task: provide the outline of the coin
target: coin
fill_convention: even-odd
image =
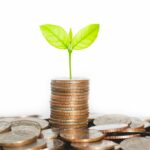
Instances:
[[[63,141],[62,141],[58,139],[51,139],[47,140],[47,149],[50,150],[57,150],[62,149],[64,145]]]
[[[141,119],[134,117],[130,117],[131,123],[129,127],[129,128],[126,129],[122,132],[144,132],[145,131],[144,127],[144,123]]]
[[[150,127],[150,122],[144,122],[144,128],[146,129]]]
[[[94,129],[102,132],[105,133],[117,132],[122,131],[128,128],[128,124],[123,124],[119,123],[121,124],[117,123],[119,124],[113,124],[103,125],[99,125],[91,127],[90,129]]]
[[[0,121],[3,121],[11,123],[11,122],[16,120],[18,118],[14,117],[2,117],[4,118],[0,118]]]
[[[36,137],[35,134],[28,132],[24,132],[24,133],[17,131],[19,132],[9,132],[0,134],[0,146],[9,147],[16,147],[23,146],[29,144],[30,144],[36,141]]]
[[[109,114],[111,115],[107,114],[109,115],[104,115],[99,117],[94,120],[94,124],[97,125],[112,124],[118,123],[129,124],[131,123],[130,117],[124,115],[114,114]]]
[[[4,121],[0,121],[0,133],[3,133],[9,131],[10,129],[11,124],[8,122]]]
[[[14,148],[10,148],[6,147],[8,148],[4,147],[3,150],[39,150],[45,148],[46,148],[46,141],[43,139],[37,139],[37,141],[31,144],[20,147]]]
[[[108,140],[120,140],[132,138],[136,137],[140,137],[140,134],[131,134],[129,135],[115,135],[117,136],[114,135],[110,136],[106,136],[105,139]]]
[[[136,137],[138,138],[133,138],[125,140],[120,143],[121,148],[124,150],[150,150],[150,139],[149,139],[145,137]]]
[[[41,133],[43,138],[46,139],[56,139],[58,135],[58,130],[57,132],[52,129],[46,129],[41,131],[43,132]]]
[[[89,112],[88,105],[89,83],[89,80],[52,80],[51,83],[51,103],[50,101],[51,107],[51,113],[49,122],[52,127],[65,128],[69,128],[73,127],[74,128],[78,128],[87,126],[88,122],[88,116]]]
[[[56,110],[61,111],[82,111],[80,110],[85,111],[83,110],[87,111],[88,109],[87,105],[86,107],[73,107],[67,108],[69,107],[64,107],[63,106],[61,107],[56,106],[58,107],[55,106],[55,107],[51,105],[51,110],[58,111]]]
[[[75,84],[80,85],[88,85],[89,84],[89,80],[53,80],[52,79],[51,84],[57,85],[57,84],[61,85],[59,84],[65,85],[69,85],[69,84],[73,85],[77,85]]]
[[[18,121],[13,121],[11,124],[11,129],[14,133],[19,131],[20,132],[22,133],[27,132],[34,133],[32,134],[36,135],[36,137],[39,137],[41,132],[41,127],[39,123],[33,121],[27,120],[20,120]]]
[[[100,140],[104,138],[105,135],[100,132],[96,130],[88,129],[67,129],[69,130],[64,130],[60,132],[60,134],[61,138],[62,138],[67,141],[70,142],[95,142]]]
[[[39,123],[41,127],[41,129],[45,129],[48,128],[49,124],[49,122],[43,119],[31,117],[25,117],[23,118],[19,118],[17,119],[18,121],[21,120],[19,121],[24,120],[33,121]]]
[[[112,150],[117,144],[111,141],[105,140],[103,140],[101,141],[89,143],[73,143],[70,145],[76,149],[81,150]]]

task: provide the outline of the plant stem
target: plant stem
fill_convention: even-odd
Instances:
[[[72,79],[72,50],[68,49],[69,59],[69,77],[71,81]]]

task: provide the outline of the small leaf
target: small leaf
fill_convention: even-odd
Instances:
[[[69,38],[67,32],[61,27],[56,25],[46,24],[45,25],[41,25],[40,28],[43,35],[48,42],[48,43],[57,48],[62,49],[67,49],[68,47],[69,42]]]
[[[98,34],[99,28],[99,24],[91,24],[82,29],[73,37],[72,42],[72,48],[75,50],[79,50],[89,47],[95,40]]]

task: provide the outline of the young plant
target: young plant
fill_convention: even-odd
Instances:
[[[72,78],[72,54],[73,50],[80,50],[84,49],[88,47],[94,42],[97,37],[99,30],[99,24],[91,24],[87,26],[82,29],[74,36],[73,35],[71,27],[69,33],[69,34],[61,27],[57,25],[47,24],[43,25],[41,25],[40,28],[43,35],[48,42],[50,44],[56,48],[60,49],[64,49],[68,50],[69,66],[69,73],[70,81]]]

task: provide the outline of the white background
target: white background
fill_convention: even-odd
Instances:
[[[73,56],[73,76],[89,78],[91,81],[90,90],[90,111],[102,113],[120,113],[141,116],[150,116],[150,108],[149,104],[150,98],[150,4],[149,0],[0,0],[0,116],[5,116],[37,114],[49,117],[50,82],[51,78],[68,76],[68,60],[67,51],[63,50],[58,50],[50,46],[43,37],[39,29],[39,25],[47,23],[56,24],[63,26],[68,31],[71,26],[74,33],[86,25],[92,23],[100,23],[101,27],[99,35],[94,44],[88,49],[81,51],[74,51]]]

